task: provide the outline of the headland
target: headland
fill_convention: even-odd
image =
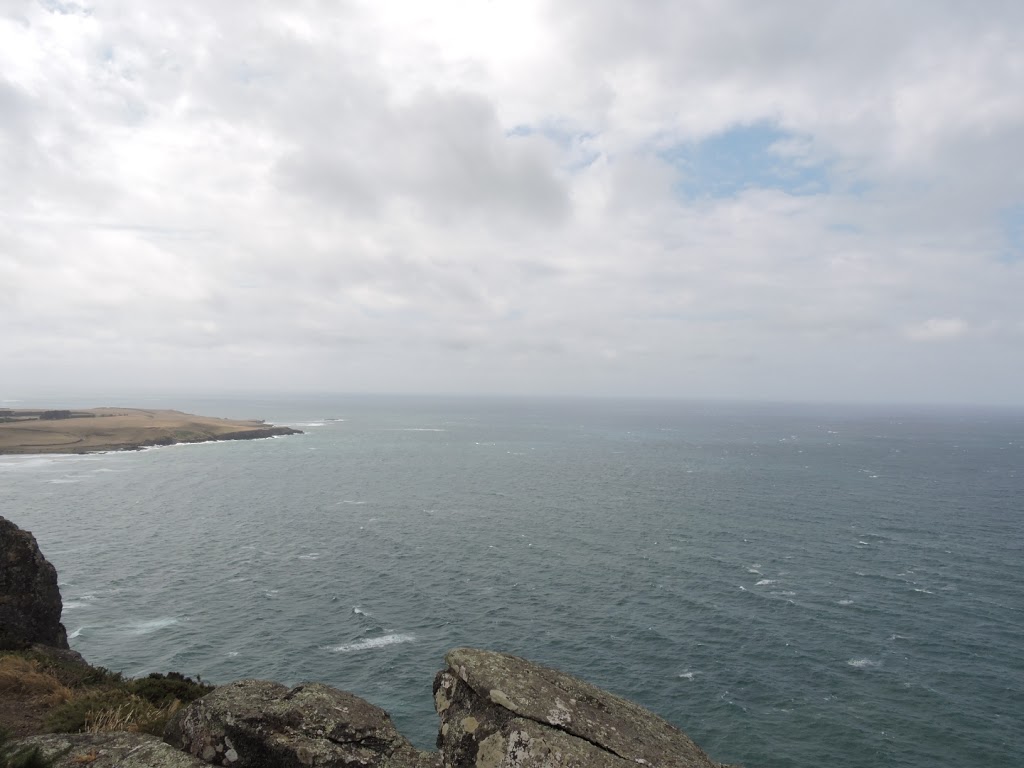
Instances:
[[[147,447],[226,440],[254,439],[302,433],[290,427],[269,425],[259,420],[235,420],[201,416],[170,410],[104,407],[78,410],[64,409],[0,409],[0,454],[14,454],[87,453],[109,451],[138,450]]]

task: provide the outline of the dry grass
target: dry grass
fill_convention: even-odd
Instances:
[[[199,416],[171,410],[97,408],[76,411],[77,417],[57,420],[32,420],[0,423],[0,454],[37,453],[79,453],[106,450],[114,450],[152,444],[162,440],[191,442],[215,439],[220,435],[263,429],[270,426],[258,421],[241,421]]]
[[[43,668],[38,661],[15,656],[2,656],[0,660],[0,694],[8,696],[27,697],[49,708],[71,700],[74,696],[72,689],[66,686],[50,671]]]
[[[166,706],[159,708],[139,696],[131,696],[129,699],[115,706],[91,711],[86,715],[84,732],[93,733],[112,731],[151,732],[156,724],[162,725],[183,705],[177,700]]]

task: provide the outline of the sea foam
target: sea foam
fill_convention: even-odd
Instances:
[[[332,647],[326,649],[332,652],[345,653],[363,650],[374,649],[402,643],[412,642],[416,639],[414,635],[408,634],[392,634]]]

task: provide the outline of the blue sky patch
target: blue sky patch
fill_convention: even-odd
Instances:
[[[786,152],[786,145],[797,147],[808,140],[804,137],[781,130],[771,122],[759,122],[754,124],[737,126],[699,142],[680,144],[660,153],[661,157],[676,167],[681,177],[677,190],[687,198],[732,197],[747,189],[758,188],[777,189],[793,195],[820,194],[829,191],[828,166],[802,158],[799,151]]]
[[[1001,214],[1001,222],[1005,240],[1005,246],[998,259],[1005,263],[1016,263],[1024,260],[1024,203],[1004,209]]]

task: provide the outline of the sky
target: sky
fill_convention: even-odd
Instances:
[[[83,393],[422,393],[603,396],[1024,405],[1024,2],[748,0],[487,0],[377,1],[0,0],[0,400]]]

